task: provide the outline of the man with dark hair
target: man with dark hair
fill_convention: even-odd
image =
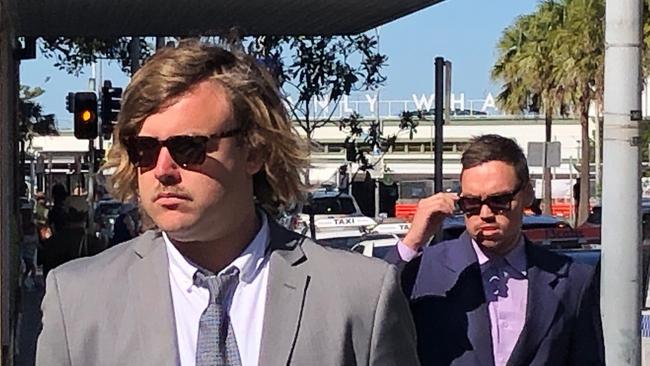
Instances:
[[[420,201],[409,232],[386,259],[402,267],[403,286],[411,301],[412,313],[416,324],[419,357],[423,365],[541,365],[602,365],[602,330],[593,320],[598,318],[598,300],[594,294],[594,270],[591,266],[575,263],[568,257],[550,252],[527,241],[521,230],[524,209],[531,204],[534,197],[525,156],[514,140],[495,135],[485,135],[474,139],[461,157],[461,193],[439,193]],[[465,215],[466,230],[459,238],[424,248],[447,216],[452,215],[457,204]]]

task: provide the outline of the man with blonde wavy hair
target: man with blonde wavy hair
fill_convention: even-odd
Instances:
[[[413,324],[393,266],[336,249],[327,249],[274,223],[273,213],[303,197],[300,175],[308,164],[308,149],[293,129],[273,79],[251,58],[192,40],[157,52],[134,76],[126,90],[107,165],[114,170],[111,180],[113,194],[122,199],[135,198],[157,228],[94,257],[77,260],[53,270],[47,279],[46,295],[43,301],[43,329],[38,341],[37,358],[38,365],[383,365],[417,365]]]

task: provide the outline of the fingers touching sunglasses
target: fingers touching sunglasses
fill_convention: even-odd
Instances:
[[[150,136],[134,136],[130,137],[125,141],[130,161],[135,167],[146,168],[150,168],[156,165],[161,148],[166,147],[174,161],[179,165],[184,168],[194,165],[198,165],[203,163],[207,155],[207,147],[208,141],[236,136],[242,132],[242,128],[236,128],[225,132],[207,136],[176,135],[162,141]]]

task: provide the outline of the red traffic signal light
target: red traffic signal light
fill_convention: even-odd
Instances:
[[[74,134],[77,139],[95,139],[98,134],[97,103],[97,95],[93,92],[79,92],[74,94],[73,115],[74,113]]]

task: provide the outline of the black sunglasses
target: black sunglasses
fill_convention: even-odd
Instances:
[[[487,205],[494,214],[502,214],[511,210],[514,197],[521,191],[525,184],[521,183],[513,191],[506,193],[489,196],[484,199],[484,200],[479,197],[465,196],[460,196],[457,202],[460,209],[467,215],[478,215],[480,212],[483,205]]]
[[[176,135],[162,141],[150,136],[133,136],[126,139],[125,143],[130,161],[135,167],[146,168],[150,168],[156,165],[161,147],[166,147],[174,161],[185,169],[189,166],[202,164],[205,160],[207,152],[207,143],[211,140],[232,137],[242,133],[241,127],[228,131],[207,136]]]

